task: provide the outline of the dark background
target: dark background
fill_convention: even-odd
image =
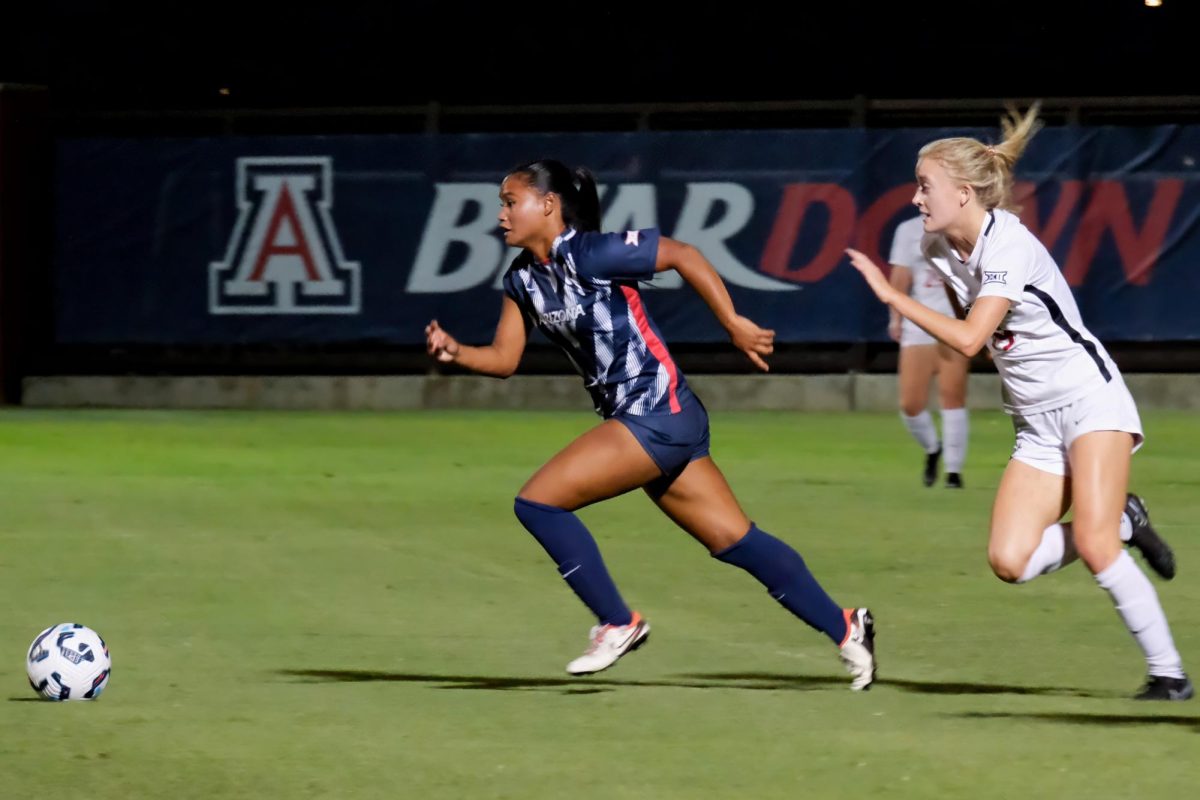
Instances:
[[[1200,16],[1197,0],[1164,0],[1161,8],[1147,8],[1142,0],[839,2],[543,2],[252,2],[100,2],[7,3],[0,21],[0,173],[0,401],[19,401],[21,376],[36,374],[254,374],[415,372],[432,368],[420,348],[96,348],[63,346],[53,336],[51,227],[53,144],[69,136],[130,137],[387,133],[398,132],[684,130],[869,126],[995,125],[1003,101],[1044,100],[1042,116],[1049,125],[1200,123],[1200,71],[1195,62]],[[849,343],[815,348],[781,346],[772,364],[779,371],[894,370],[895,346]],[[1200,370],[1200,350],[1190,343],[1107,343],[1124,366],[1149,371]],[[676,351],[685,370],[723,372],[749,369],[743,358],[723,346]],[[561,372],[567,367],[557,354],[530,348],[521,371]]]
[[[1165,0],[1161,8],[1146,8],[1141,0],[961,2],[710,2],[529,2],[265,3],[219,1],[174,3],[56,2],[7,8],[0,29],[0,81],[50,86],[58,110],[326,107],[380,106],[427,103],[507,103],[745,101],[845,98],[938,98],[1187,95],[1197,92],[1195,59],[1198,13],[1194,0]]]

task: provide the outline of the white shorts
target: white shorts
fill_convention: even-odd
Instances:
[[[1140,448],[1145,439],[1136,405],[1124,382],[1118,377],[1100,388],[1077,399],[1069,405],[1048,411],[1023,415],[1015,413],[1012,418],[1016,436],[1012,458],[1040,470],[1059,475],[1070,475],[1069,450],[1075,439],[1086,433],[1098,431],[1121,431],[1134,434],[1133,452]]]
[[[914,323],[905,318],[902,318],[900,343],[901,347],[921,345],[929,345],[936,344],[937,340]]]

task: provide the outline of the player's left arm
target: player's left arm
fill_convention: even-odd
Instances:
[[[865,254],[853,249],[847,249],[852,265],[858,269],[878,298],[883,302],[939,340],[967,357],[972,357],[979,352],[996,331],[1012,304],[1008,298],[997,296],[980,297],[973,304],[965,319],[954,319],[929,308],[893,287],[878,267]]]
[[[738,314],[731,298],[719,274],[699,250],[690,244],[663,237],[659,241],[654,270],[660,272],[670,269],[676,270],[691,287],[697,292],[729,334],[734,346],[743,352],[761,370],[768,372],[769,368],[763,357],[773,353],[774,331],[762,328],[749,319]]]
[[[950,284],[943,281],[943,288],[948,301],[954,312],[956,318],[961,320],[966,318],[966,314],[959,301],[956,294]]]

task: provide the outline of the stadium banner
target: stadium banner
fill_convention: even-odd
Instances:
[[[914,158],[921,144],[947,135],[971,135],[995,141],[995,129],[926,129],[710,132],[213,138],[205,139],[63,139],[56,153],[55,263],[57,340],[69,344],[418,344],[431,317],[468,344],[490,341],[501,303],[500,277],[516,252],[504,247],[495,224],[499,181],[510,166],[542,156],[590,167],[599,177],[605,231],[652,227],[698,247],[722,274],[740,311],[790,342],[886,341],[886,310],[874,300],[842,252],[848,245],[863,249],[882,265],[897,223],[913,216]],[[1059,261],[1093,333],[1108,341],[1200,339],[1200,317],[1191,306],[1200,292],[1200,126],[1047,128],[1038,134],[1018,166],[1017,196],[1023,219]],[[725,339],[702,301],[672,272],[666,272],[643,295],[668,341],[700,343]]]

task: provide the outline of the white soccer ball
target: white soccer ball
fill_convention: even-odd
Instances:
[[[32,688],[45,698],[55,701],[93,699],[99,696],[107,684],[111,670],[111,658],[105,642],[94,630],[78,623],[63,623],[44,630],[35,639],[29,649],[27,659],[27,672]]]

